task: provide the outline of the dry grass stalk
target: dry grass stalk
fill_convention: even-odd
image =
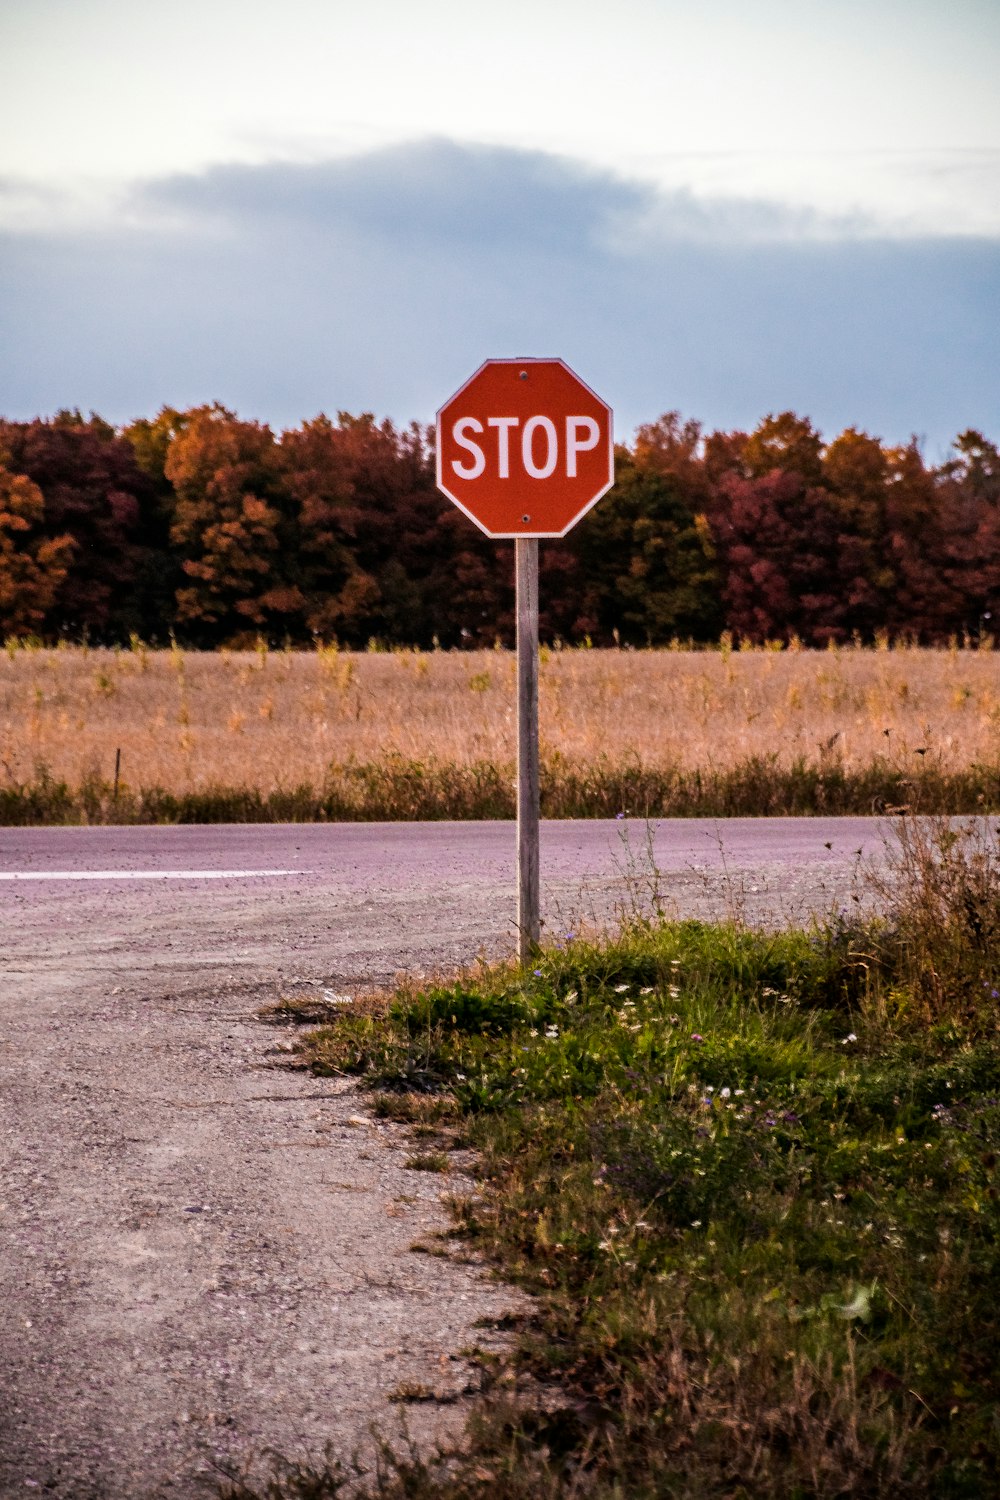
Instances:
[[[39,764],[74,787],[89,776],[111,781],[119,746],[124,783],[184,792],[221,784],[258,787],[263,793],[303,782],[320,783],[331,763],[379,763],[393,754],[409,760],[514,765],[514,656],[501,650],[469,653],[274,651],[204,653],[145,649],[27,649],[11,646],[0,657],[0,785],[31,781]],[[600,760],[722,772],[755,756],[775,755],[778,766],[806,763],[842,766],[849,774],[878,762],[905,772],[934,763],[945,773],[996,761],[1000,715],[999,657],[988,651],[905,648],[889,650],[543,651],[541,690],[542,755],[585,766]]]

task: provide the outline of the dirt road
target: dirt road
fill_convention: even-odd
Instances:
[[[513,1299],[474,1268],[412,1252],[411,1245],[447,1222],[440,1196],[470,1184],[405,1168],[408,1146],[391,1128],[373,1124],[354,1089],[275,1069],[281,1035],[259,1024],[255,1011],[280,993],[350,992],[405,971],[444,969],[511,946],[513,832],[499,825],[0,830],[0,1495],[46,1494],[79,1499],[198,1495],[220,1467],[254,1465],[268,1445],[301,1457],[332,1437],[343,1453],[364,1442],[371,1420],[392,1427],[401,1409],[389,1396],[420,1386],[447,1399],[406,1408],[412,1429],[422,1436],[459,1417],[471,1368],[455,1351],[495,1337],[475,1322],[499,1316]],[[880,847],[877,826],[864,820],[659,825],[650,850],[668,899],[681,913],[715,913],[737,898],[752,912],[797,913],[847,897],[856,849]],[[645,900],[653,874],[644,828],[590,823],[545,826],[542,874],[551,931]]]

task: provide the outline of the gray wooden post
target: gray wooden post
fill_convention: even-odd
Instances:
[[[540,809],[538,706],[538,539],[519,538],[515,540],[516,568],[517,731],[518,735],[517,785],[518,903],[519,953],[521,962],[527,964],[540,939],[539,825]]]

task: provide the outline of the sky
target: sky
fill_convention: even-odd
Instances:
[[[0,0],[0,413],[18,419],[75,406],[118,422],[211,400],[282,427],[337,409],[425,421],[487,356],[562,356],[614,407],[619,437],[670,409],[714,427],[752,427],[768,412],[794,408],[831,437],[850,424],[893,442],[918,435],[933,462],[967,426],[1000,439],[1000,4],[995,0],[560,0],[365,0],[174,0],[169,8],[133,0]]]

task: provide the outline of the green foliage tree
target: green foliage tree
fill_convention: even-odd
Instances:
[[[571,548],[577,561],[580,595],[578,616],[569,627],[568,635],[586,633],[601,641],[609,641],[615,633],[627,645],[662,645],[674,639],[716,640],[722,627],[718,574],[712,539],[700,507],[708,495],[696,465],[679,465],[674,470],[653,462],[640,447],[635,457],[623,448],[616,455],[616,482],[613,490],[571,535]]]

